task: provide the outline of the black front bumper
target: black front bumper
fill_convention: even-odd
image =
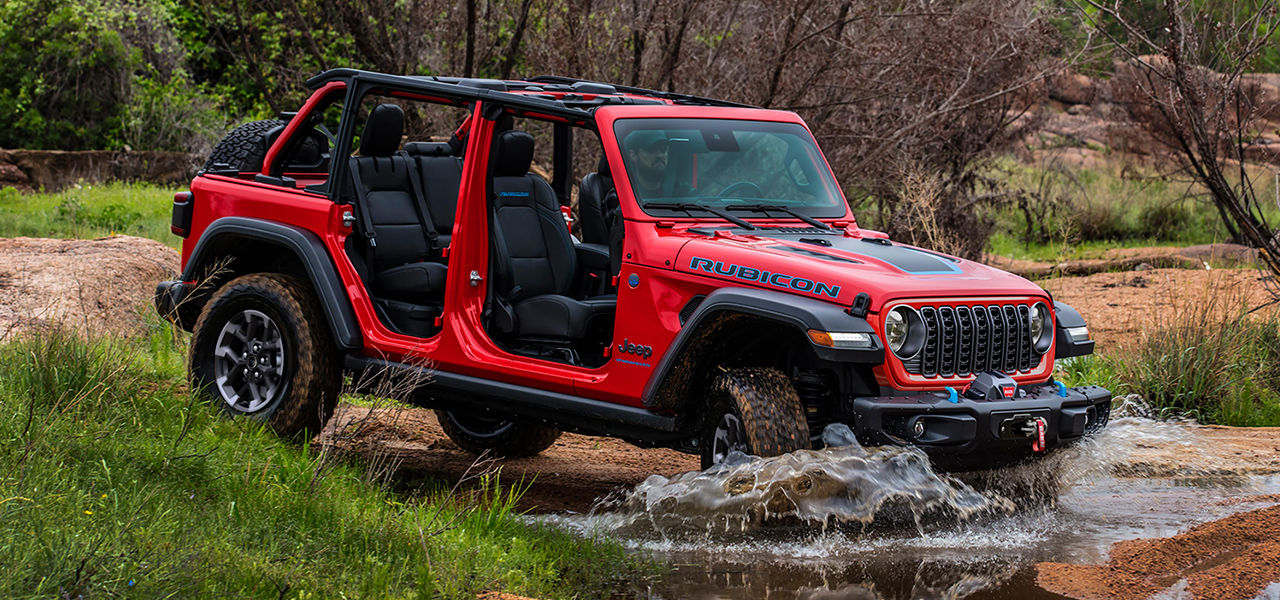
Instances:
[[[903,393],[898,395],[848,398],[843,402],[841,419],[851,424],[861,443],[869,445],[897,444],[919,446],[940,466],[957,469],[989,467],[1018,462],[1037,453],[1033,446],[1038,440],[1034,421],[1043,419],[1045,451],[1077,439],[1105,427],[1110,417],[1111,392],[1098,386],[1066,388],[1051,382],[1044,385],[1020,388],[1016,398],[997,400],[977,400],[947,391]]]

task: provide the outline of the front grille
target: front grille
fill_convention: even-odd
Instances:
[[[926,333],[924,346],[917,355],[903,362],[907,373],[929,377],[947,377],[966,376],[987,371],[998,371],[1010,374],[1029,371],[1038,365],[1041,357],[1033,349],[1029,333],[1032,306],[1024,304],[998,305],[922,306],[917,309],[925,325]]]

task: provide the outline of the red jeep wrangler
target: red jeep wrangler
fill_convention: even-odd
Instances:
[[[160,284],[158,311],[191,332],[191,381],[231,413],[263,419],[286,436],[319,429],[335,407],[344,372],[431,373],[413,400],[436,410],[445,432],[464,449],[504,456],[536,454],[566,429],[701,454],[704,466],[720,462],[732,451],[768,456],[820,445],[827,424],[846,423],[864,444],[915,444],[946,469],[1014,462],[1098,430],[1109,420],[1110,392],[1095,386],[1068,388],[1053,379],[1054,360],[1092,353],[1093,343],[1080,314],[1021,277],[957,258],[892,242],[880,233],[859,228],[816,142],[798,115],[686,95],[555,77],[510,81],[393,75],[338,68],[309,80],[314,93],[298,112],[241,126],[220,143],[188,191],[175,196],[172,229],[183,238],[183,279]],[[566,225],[576,199],[577,228]]]

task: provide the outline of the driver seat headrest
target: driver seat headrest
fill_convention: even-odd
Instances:
[[[377,106],[371,111],[366,123],[361,137],[359,151],[362,156],[388,157],[394,154],[400,146],[401,137],[403,132],[404,114],[399,106],[392,104],[382,104]]]
[[[494,159],[494,175],[498,177],[518,177],[525,176],[529,171],[532,162],[534,150],[534,139],[530,134],[517,130],[511,130],[500,133],[496,141]]]

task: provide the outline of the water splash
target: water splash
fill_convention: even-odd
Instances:
[[[633,489],[601,501],[588,517],[594,529],[628,537],[651,535],[666,537],[698,533],[728,535],[745,533],[764,527],[802,526],[810,529],[836,523],[870,524],[878,519],[908,519],[919,527],[924,518],[945,515],[964,520],[978,513],[1010,511],[1013,505],[1003,498],[983,495],[957,479],[935,473],[925,453],[915,448],[888,447],[862,448],[846,425],[836,424],[824,430],[824,450],[803,450],[776,457],[762,458],[733,453],[725,463],[701,472],[683,473],[670,478],[654,475]]]

